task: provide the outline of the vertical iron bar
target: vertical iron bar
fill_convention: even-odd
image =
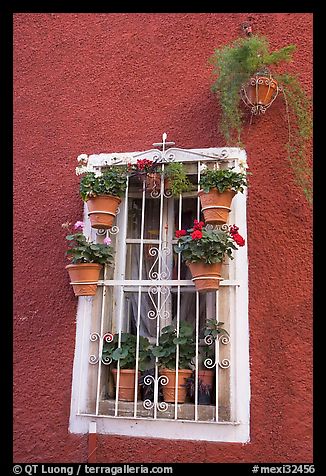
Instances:
[[[161,280],[161,271],[162,249],[162,243],[163,221],[163,211],[164,189],[164,163],[162,163],[161,182],[160,205],[160,212],[159,235],[158,266],[158,279]],[[159,376],[158,373],[158,359],[156,356],[155,363],[155,371],[154,394],[154,419],[158,418],[157,417],[158,395],[159,388],[158,381]],[[156,345],[159,345],[160,327],[160,312],[161,300],[160,298],[161,288],[160,285],[157,294],[157,308],[158,310],[157,315],[156,338]]]
[[[139,352],[139,340],[140,322],[141,300],[141,290],[142,286],[140,284],[138,287],[137,319],[136,330],[136,356],[135,377],[134,400],[134,418],[136,418],[137,414],[138,387]],[[145,209],[145,200],[146,183],[144,179],[143,183],[142,198],[142,205],[141,228],[140,246],[139,263],[139,280],[142,281],[143,259],[143,249],[144,231]]]
[[[123,234],[121,237],[121,243],[123,246],[123,251],[120,256],[121,260],[121,265],[123,278],[125,278],[125,268],[126,246],[127,227],[128,221],[128,204],[129,182],[129,177],[127,177],[127,184],[125,194],[124,210],[124,214],[123,221],[124,219],[123,230]],[[121,347],[122,318],[123,308],[124,285],[120,287],[119,305],[119,313],[118,336],[118,347]],[[118,359],[117,363],[116,386],[115,409],[115,416],[118,416],[118,402],[119,394],[120,372],[120,362]]]
[[[180,297],[181,299],[180,290],[180,284],[178,284],[177,289],[177,327],[176,325],[177,333],[177,337],[179,337],[180,321]],[[178,224],[179,231],[182,226],[182,196],[180,193],[179,198]],[[179,361],[179,344],[177,344],[176,349],[176,380],[178,383]],[[180,253],[178,253],[177,260],[177,278],[180,282],[181,262],[181,258]],[[178,405],[178,384],[177,386],[175,396],[175,414],[174,418],[177,419]]]
[[[220,359],[219,352],[219,338],[218,334],[215,340],[215,420],[219,422],[219,357]],[[219,293],[220,292],[216,291],[215,314],[215,318],[217,323],[219,320]]]
[[[198,361],[199,353],[199,293],[200,292],[196,291],[196,311],[195,334],[195,421],[199,420],[198,419],[198,390],[199,368],[198,370],[199,365]],[[201,190],[200,189],[199,180],[200,182],[200,175],[201,163],[202,162],[198,161],[197,166],[197,176],[198,184],[197,191]],[[199,222],[200,216],[200,199],[197,195],[197,219]]]
[[[98,415],[99,405],[100,384],[102,368],[102,362],[103,340],[103,333],[104,321],[105,303],[105,299],[107,292],[107,286],[103,283],[102,292],[101,314],[100,321],[100,329],[99,348],[98,352],[99,352],[98,372],[97,379],[96,404],[96,409],[95,414]],[[103,277],[105,281],[107,277],[107,265],[104,265],[104,275]]]

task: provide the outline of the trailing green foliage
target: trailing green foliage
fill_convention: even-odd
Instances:
[[[116,366],[119,360],[121,369],[134,369],[136,366],[136,360],[137,336],[130,333],[121,333],[121,342],[119,346],[119,334],[115,334],[111,342],[104,341],[102,356],[103,360],[108,362],[111,358],[115,366]],[[145,337],[139,335],[139,343],[138,366],[139,370],[142,371],[148,368],[151,362],[150,341]]]
[[[93,172],[89,172],[83,175],[80,182],[80,194],[84,202],[91,198],[100,195],[110,195],[122,197],[126,189],[127,182],[126,181],[127,178],[126,167],[120,166],[113,166],[106,170],[100,175],[98,175]]]
[[[242,38],[236,40],[231,44],[215,50],[214,54],[210,57],[210,62],[213,63],[215,68],[213,72],[218,76],[212,86],[212,91],[218,95],[222,111],[222,115],[220,125],[220,129],[228,144],[233,143],[240,144],[240,137],[243,124],[243,116],[240,106],[240,92],[241,88],[250,78],[254,74],[260,72],[269,65],[291,60],[296,45],[289,45],[271,53],[269,51],[269,45],[268,41],[265,37],[257,36]]]
[[[165,169],[165,173],[168,178],[170,182],[170,187],[172,195],[178,198],[180,194],[190,191],[193,187],[187,176],[183,163],[179,162],[170,162]]]
[[[203,236],[199,239],[194,239],[192,235],[194,233],[193,229],[186,230],[189,234],[179,237],[177,245],[173,246],[176,253],[181,253],[182,260],[186,262],[202,262],[208,264],[222,262],[224,257],[227,256],[233,260],[232,254],[233,250],[237,250],[233,239],[228,232],[220,229],[207,230],[203,228],[200,232]]]
[[[176,366],[176,350],[179,345],[179,369],[186,369],[190,367],[191,361],[195,355],[195,346],[193,334],[193,326],[185,321],[180,321],[179,332],[179,336],[177,336],[177,330],[175,325],[170,325],[163,328],[159,340],[159,345],[152,348],[152,352],[153,356],[158,358],[159,366],[172,370],[175,370]]]
[[[227,190],[231,190],[242,193],[247,185],[246,173],[235,172],[232,167],[227,169],[218,169],[214,170],[206,169],[201,175],[199,184],[204,192],[207,193],[213,188],[217,188],[220,193],[222,193]]]
[[[309,204],[312,204],[313,197],[312,194],[312,168],[308,158],[307,147],[312,136],[313,127],[311,102],[303,90],[298,79],[288,74],[275,75],[275,77],[283,86],[285,92],[283,92],[287,115],[289,136],[287,145],[288,155],[294,174],[296,182],[302,189]]]
[[[241,133],[244,123],[244,117],[241,106],[240,90],[256,74],[265,75],[269,74],[268,66],[290,61],[297,46],[291,44],[272,52],[269,51],[269,42],[264,36],[254,35],[254,36],[238,39],[230,44],[215,50],[214,54],[210,57],[210,61],[214,66],[213,74],[218,75],[212,86],[212,91],[217,95],[222,110],[220,125],[220,130],[226,141],[227,145],[241,145]],[[286,146],[288,153],[288,158],[293,169],[296,182],[301,187],[308,202],[312,204],[312,170],[306,152],[308,142],[312,135],[312,105],[297,77],[287,74],[272,74],[278,82],[285,99],[289,132],[288,142]]]
[[[113,256],[114,253],[112,247],[109,245],[102,244],[98,244],[94,242],[88,241],[86,237],[82,233],[78,232],[79,233],[70,234],[65,237],[69,241],[68,247],[70,248],[66,251],[66,255],[71,259],[71,264],[94,263],[103,264],[107,264],[112,265],[114,261]]]

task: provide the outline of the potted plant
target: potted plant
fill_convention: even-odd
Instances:
[[[190,191],[192,189],[192,185],[187,176],[185,168],[183,163],[179,162],[169,162],[166,166],[164,170],[164,175],[165,173],[167,183],[166,183],[165,187],[171,191],[171,195],[178,198],[180,194]]]
[[[211,224],[218,225],[227,223],[233,197],[239,192],[243,193],[244,189],[247,184],[246,172],[239,172],[233,171],[234,167],[231,168],[223,169],[218,168],[214,169],[205,169],[201,175],[199,183],[201,189],[198,193],[200,200],[203,214],[206,223]]]
[[[133,164],[128,163],[127,168],[130,177],[136,176],[142,183],[145,182],[145,186],[147,190],[159,190],[161,185],[161,169],[159,163],[149,159],[143,158],[145,159],[137,159],[137,162]]]
[[[82,232],[84,225],[83,221],[77,221],[72,229],[71,223],[65,223],[61,226],[69,232],[66,238],[68,241],[68,249],[66,253],[71,263],[65,267],[68,271],[73,289],[76,296],[93,296],[96,294],[97,286],[101,270],[105,264],[109,265],[113,265],[113,252],[110,238],[105,238],[103,244],[99,244],[88,240]]]
[[[190,366],[195,353],[195,347],[193,335],[193,329],[192,325],[184,321],[180,321],[179,330],[179,334],[175,325],[170,325],[163,328],[159,339],[159,345],[153,347],[152,352],[153,356],[158,358],[158,364],[160,368],[160,375],[167,377],[167,383],[162,384],[163,397],[165,402],[175,403],[176,398],[175,389],[178,388],[178,394],[177,403],[184,403],[186,398],[186,379],[190,377],[192,373]],[[177,345],[179,350],[178,367],[178,380],[176,374]]]
[[[86,172],[81,179],[80,184],[80,194],[83,201],[87,203],[88,213],[92,227],[98,229],[107,229],[112,227],[121,199],[126,189],[126,180],[127,176],[126,167],[122,166],[111,166],[102,172]]]
[[[121,333],[120,344],[119,343],[119,334],[117,333],[110,342],[104,341],[102,356],[105,361],[108,362],[113,361],[115,368],[112,369],[112,373],[115,387],[117,384],[117,363],[119,362],[120,371],[119,384],[119,400],[126,401],[133,401],[134,399],[136,371],[136,356],[137,336],[130,333]],[[139,369],[138,382],[139,383],[140,372],[148,368],[151,360],[150,343],[146,337],[139,336],[139,338],[138,371]]]
[[[203,405],[211,404],[213,400],[214,382],[215,370],[213,370],[215,362],[215,346],[212,345],[220,335],[224,335],[229,336],[228,332],[223,327],[224,323],[213,319],[208,319],[205,327],[203,330],[204,344],[200,348],[199,354],[198,383],[198,404]],[[194,371],[192,376],[187,379],[187,386],[188,394],[193,402],[195,399],[195,386],[196,372]]]
[[[229,336],[228,332],[222,327],[225,324],[214,319],[208,319],[205,327],[203,331],[204,343],[200,348],[199,352],[198,385],[198,404],[203,405],[208,405],[212,403],[214,394],[214,381],[215,371],[213,367],[215,363],[215,347],[212,345],[218,336],[223,334]],[[195,392],[196,388],[195,385],[196,373],[194,369],[192,376],[187,379],[187,388],[188,394],[193,402],[195,401]]]
[[[176,236],[178,241],[174,248],[175,252],[180,253],[183,260],[189,268],[197,291],[204,293],[210,291],[215,291],[219,289],[219,283],[221,279],[221,270],[223,259],[226,256],[233,260],[232,251],[239,249],[234,245],[244,246],[245,242],[243,238],[238,232],[239,228],[234,225],[228,229],[228,231],[220,229],[210,229],[204,228],[204,222],[198,222],[198,220],[194,220],[193,228],[186,230],[176,230]]]
[[[238,39],[231,43],[215,50],[210,60],[214,66],[214,73],[217,77],[212,86],[212,91],[217,94],[221,107],[222,112],[220,124],[220,130],[228,144],[241,145],[241,133],[244,123],[244,116],[241,106],[242,102],[249,106],[252,114],[265,113],[266,109],[273,103],[279,92],[282,92],[285,103],[287,122],[289,132],[287,146],[289,160],[294,172],[297,183],[301,186],[309,203],[312,201],[312,171],[307,158],[306,147],[312,135],[312,126],[311,101],[307,96],[297,77],[288,73],[281,74],[271,73],[269,66],[291,61],[296,46],[291,44],[270,53],[268,40],[264,36],[254,35],[248,37]]]

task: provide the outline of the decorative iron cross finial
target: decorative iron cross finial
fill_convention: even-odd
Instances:
[[[165,152],[166,148],[166,146],[175,145],[175,142],[166,142],[167,136],[167,134],[165,133],[163,133],[162,138],[162,142],[160,143],[153,143],[152,145],[155,147],[162,147],[162,151]]]

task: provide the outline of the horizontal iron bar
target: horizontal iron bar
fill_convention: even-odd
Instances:
[[[118,285],[126,287],[127,286],[135,286],[133,287],[144,286],[148,287],[157,286],[173,286],[171,287],[178,286],[194,286],[192,280],[99,280],[98,285],[112,286],[116,286]],[[236,280],[223,280],[219,285],[226,286],[239,286],[241,285],[240,281]]]

